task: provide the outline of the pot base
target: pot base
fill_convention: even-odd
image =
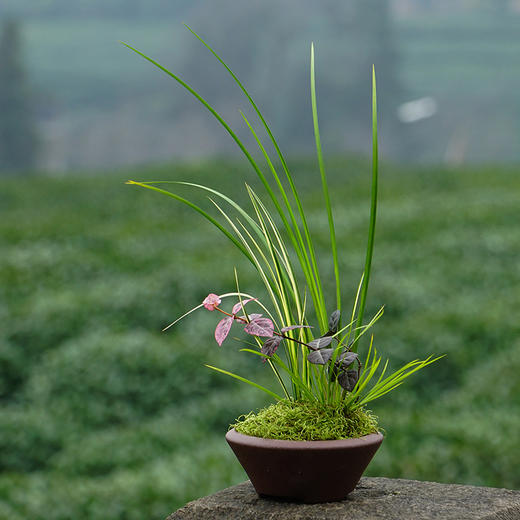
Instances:
[[[226,435],[226,439],[251,481],[259,496],[309,503],[340,501],[346,498],[349,493],[354,490],[366,468],[383,440],[383,434],[377,433],[354,439],[349,439],[322,441],[295,441],[259,438],[241,434],[232,429]]]

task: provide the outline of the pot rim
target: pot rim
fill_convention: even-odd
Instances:
[[[336,449],[355,448],[375,444],[380,444],[384,437],[381,432],[373,433],[357,438],[329,440],[319,440],[303,441],[275,439],[256,437],[239,433],[233,428],[226,433],[226,441],[231,442],[238,443],[242,445],[260,448],[281,449],[285,450],[312,449],[323,449],[330,450]]]

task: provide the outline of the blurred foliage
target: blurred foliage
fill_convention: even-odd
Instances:
[[[157,167],[93,177],[2,179],[0,191],[0,317],[4,325],[0,333],[0,519],[82,520],[162,518],[187,501],[246,479],[222,437],[228,425],[239,415],[265,405],[263,394],[203,368],[203,362],[225,367],[272,385],[268,368],[238,351],[241,345],[230,340],[220,350],[211,336],[216,317],[201,310],[165,334],[160,329],[211,292],[225,292],[233,289],[233,265],[238,267],[243,290],[262,294],[252,270],[213,229],[190,210],[163,197],[123,185],[125,179],[185,179],[220,188],[248,205],[239,178],[255,185],[251,173],[231,162],[215,161],[188,166]],[[431,353],[448,353],[445,359],[414,377],[388,398],[372,405],[388,435],[368,472],[375,475],[519,488],[520,370],[520,328],[515,311],[520,303],[519,235],[515,225],[520,198],[520,181],[516,170],[493,167],[474,169],[404,168],[383,164],[381,179],[381,199],[369,312],[385,303],[385,315],[374,330],[377,349],[395,364]],[[369,168],[363,159],[338,157],[327,159],[341,253],[345,305],[350,305],[361,272],[368,213]],[[313,161],[290,160],[320,249],[327,248],[328,229]],[[333,295],[332,270],[323,253],[323,277]],[[210,207],[203,194],[195,193],[201,204]]]

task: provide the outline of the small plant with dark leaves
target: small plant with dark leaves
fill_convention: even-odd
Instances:
[[[343,320],[338,253],[333,215],[323,157],[319,130],[315,80],[314,49],[311,45],[310,78],[311,103],[319,173],[323,190],[325,211],[329,227],[332,263],[335,282],[335,311],[328,315],[326,302],[312,235],[294,177],[268,124],[248,91],[225,62],[203,39],[188,28],[223,66],[244,95],[275,153],[276,161],[271,157],[252,122],[241,112],[245,124],[251,133],[264,159],[265,169],[254,157],[223,117],[194,89],[181,78],[136,49],[127,46],[167,74],[199,101],[222,126],[234,141],[262,183],[267,201],[246,183],[245,187],[251,206],[251,212],[215,188],[189,182],[173,181],[142,182],[127,181],[132,184],[163,194],[189,206],[207,220],[233,244],[256,269],[270,302],[265,304],[255,297],[240,291],[236,274],[236,292],[217,295],[212,293],[200,304],[179,319],[202,307],[223,314],[215,329],[215,340],[221,346],[234,324],[243,328],[244,333],[252,337],[255,343],[246,345],[243,351],[259,357],[272,370],[280,389],[276,391],[218,367],[211,368],[262,390],[278,401],[309,402],[342,408],[348,415],[396,388],[410,375],[439,359],[432,356],[422,360],[414,360],[389,373],[387,360],[384,364],[373,343],[373,334],[366,334],[383,314],[383,307],[365,324],[364,317],[373,254],[378,186],[377,111],[375,70],[372,70],[372,116],[373,144],[370,207],[367,244],[364,267],[348,320]],[[181,189],[191,188],[208,194],[215,210],[213,214],[175,192],[158,186],[174,185]],[[229,313],[221,307],[223,299],[237,298]],[[364,356],[359,348],[363,342]]]
[[[309,328],[309,325],[290,325],[282,328],[277,332],[271,319],[265,317],[261,314],[255,313],[248,315],[237,316],[239,311],[243,312],[245,304],[255,299],[251,298],[239,302],[233,306],[232,313],[228,313],[219,307],[221,301],[217,294],[210,293],[203,302],[204,307],[211,311],[218,311],[226,315],[217,325],[215,332],[215,339],[220,347],[229,333],[232,325],[235,321],[245,325],[243,330],[257,339],[266,338],[261,345],[260,352],[264,357],[263,361],[274,359],[278,364],[278,359],[274,357],[280,344],[284,340],[298,344],[308,349],[307,361],[312,364],[319,365],[326,365],[332,381],[337,381],[343,389],[351,392],[359,379],[361,364],[357,353],[350,351],[355,342],[351,342],[347,345],[342,344],[338,336],[338,326],[341,313],[337,310],[329,317],[329,329],[326,334],[307,343],[294,337],[288,336],[288,332],[297,329]],[[357,370],[349,369],[357,362]],[[336,346],[331,345],[335,339]]]
[[[316,379],[323,397],[328,395],[335,396],[333,401],[325,400],[331,404],[336,403],[338,398],[343,402],[346,411],[352,411],[385,394],[400,385],[403,380],[417,370],[435,361],[431,357],[421,361],[412,361],[397,371],[385,377],[388,363],[381,370],[378,381],[367,389],[367,385],[375,374],[381,360],[373,347],[371,338],[367,356],[368,368],[363,366],[358,353],[353,350],[361,337],[382,313],[382,309],[367,326],[362,327],[361,333],[350,339],[353,331],[353,320],[343,328],[339,328],[341,315],[339,310],[333,311],[328,320],[328,330],[320,336],[310,340],[301,330],[312,328],[304,324],[288,325],[277,330],[273,320],[260,313],[247,313],[244,306],[250,302],[259,301],[252,297],[236,302],[230,313],[221,308],[222,300],[217,294],[210,293],[201,304],[209,311],[217,311],[226,316],[218,322],[215,331],[215,341],[221,346],[231,330],[233,323],[239,324],[245,333],[254,337],[260,350],[245,348],[241,350],[263,357],[263,362],[269,361],[280,382],[282,381],[280,374],[285,372],[297,387],[302,388],[302,395],[307,398],[315,397],[300,378],[298,373],[294,373],[277,353],[279,346],[284,342],[299,346],[307,363],[314,366],[314,373],[321,373]],[[264,387],[216,367],[208,367],[257,386],[278,399],[282,399]],[[320,389],[318,381],[326,382]],[[300,330],[299,337],[294,333]]]

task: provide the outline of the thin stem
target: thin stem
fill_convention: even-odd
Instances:
[[[289,340],[304,346],[314,351],[320,350],[319,349],[301,341],[295,338],[273,331],[273,334],[284,339]],[[225,311],[217,306],[213,309],[216,310],[227,316],[232,318],[235,320],[240,321],[247,324],[251,322],[247,319]]]

